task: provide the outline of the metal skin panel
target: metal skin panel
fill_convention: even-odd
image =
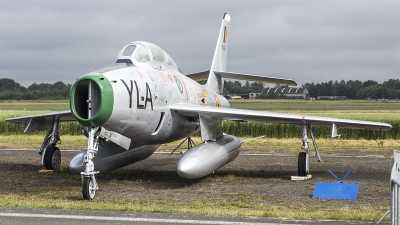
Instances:
[[[217,169],[221,167],[234,160],[238,155],[240,151],[241,142],[239,138],[231,135],[225,135],[219,138],[214,142],[206,142],[202,144],[190,149],[182,156],[177,165],[177,171],[178,175],[184,178],[191,179],[195,179],[203,177],[211,173]]]
[[[154,110],[154,101],[151,95],[153,94],[152,89],[149,84],[151,80],[151,78],[145,70],[139,70],[139,68],[135,66],[130,66],[121,69],[109,71],[103,74],[111,81],[114,94],[114,109],[108,121],[101,126],[105,127],[108,130],[117,132],[129,138],[133,139],[136,137],[152,132],[157,121],[157,111]],[[149,101],[148,98],[152,98]]]

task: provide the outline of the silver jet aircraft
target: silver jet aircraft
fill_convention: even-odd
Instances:
[[[298,154],[298,173],[302,176],[309,174],[309,147],[308,132],[314,141],[311,125],[331,127],[331,137],[338,136],[338,128],[347,128],[381,130],[387,130],[391,128],[390,124],[375,122],[320,117],[236,109],[229,108],[229,102],[222,95],[224,78],[273,83],[296,86],[296,82],[289,79],[226,72],[226,68],[230,19],[229,14],[224,14],[211,67],[209,71],[194,74],[184,75],[169,55],[155,44],[139,41],[128,44],[119,53],[115,65],[88,73],[78,78],[71,88],[70,97],[70,111],[66,111],[7,119],[8,122],[26,125],[25,132],[49,130],[39,151],[41,155],[41,164],[48,169],[59,170],[61,159],[60,151],[56,146],[60,139],[58,132],[60,122],[76,120],[85,127],[88,140],[87,148],[75,156],[70,163],[70,170],[75,173],[80,173],[82,178],[82,191],[84,199],[94,199],[98,187],[94,174],[108,172],[147,158],[155,152],[159,145],[189,137],[196,132],[201,131],[202,144],[190,148],[180,159],[177,166],[177,172],[182,178],[195,179],[205,176],[235,159],[238,155],[242,141],[237,137],[223,133],[222,124],[223,120],[242,121],[254,121],[274,123],[297,124],[302,127],[302,135],[303,151]],[[196,82],[201,80],[207,80],[205,86]]]

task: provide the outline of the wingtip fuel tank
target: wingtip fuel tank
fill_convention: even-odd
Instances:
[[[177,167],[177,171],[178,175],[184,178],[189,179],[195,179],[203,177],[211,173],[217,169],[221,167],[234,160],[238,155],[240,151],[241,142],[239,138],[231,135],[224,135],[221,137],[214,141],[209,141],[202,144],[196,146],[188,150],[181,158],[178,163]]]

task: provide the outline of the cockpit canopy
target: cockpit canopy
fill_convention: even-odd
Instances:
[[[178,70],[178,67],[172,59],[166,52],[156,45],[148,42],[139,41],[141,42],[132,42],[123,48],[118,55],[116,63],[125,63],[129,64],[146,63],[151,63],[152,67],[157,69],[164,70],[168,67],[169,68],[174,68]]]

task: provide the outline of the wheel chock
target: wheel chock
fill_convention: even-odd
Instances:
[[[309,174],[306,176],[291,176],[291,180],[296,181],[301,181],[308,180],[312,178],[312,176],[313,175]]]
[[[40,172],[38,173],[53,173],[53,170],[47,169],[42,169],[38,171]]]

